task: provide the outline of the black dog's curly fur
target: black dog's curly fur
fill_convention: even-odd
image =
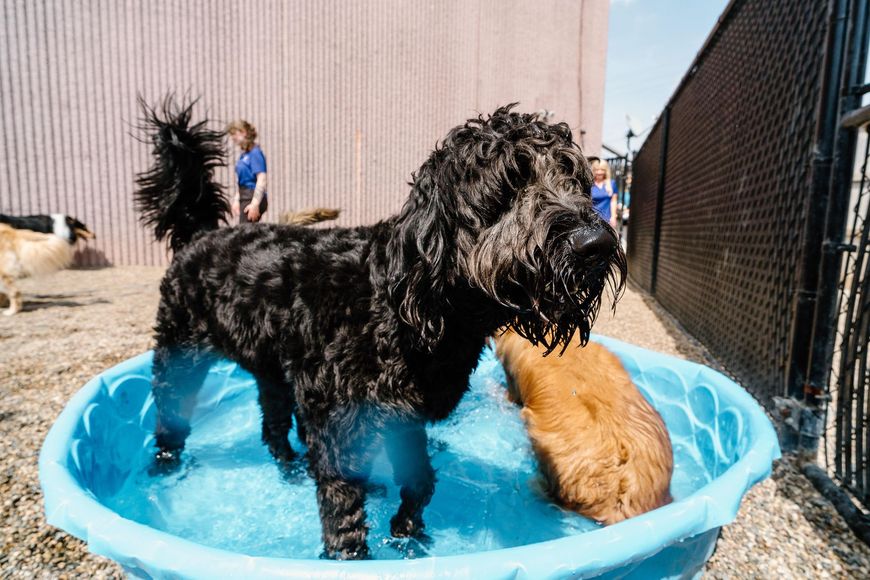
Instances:
[[[146,120],[155,143],[156,164],[141,179],[137,198],[149,223],[158,225],[158,237],[171,235],[177,251],[162,283],[156,330],[153,389],[158,413],[156,467],[175,468],[189,430],[188,413],[211,360],[220,354],[236,361],[256,376],[263,416],[263,440],[279,463],[291,462],[296,456],[287,439],[295,413],[308,454],[309,472],[316,481],[326,557],[345,559],[367,557],[365,510],[366,480],[375,449],[385,444],[401,494],[401,504],[390,525],[393,536],[413,536],[423,532],[422,512],[434,492],[435,474],[428,457],[425,423],[444,419],[460,401],[487,338],[506,324],[551,350],[566,345],[576,332],[585,342],[608,280],[619,293],[625,274],[625,260],[612,229],[593,212],[589,195],[590,169],[566,124],[551,125],[532,115],[511,112],[512,105],[453,129],[413,177],[410,197],[398,215],[371,226],[327,229],[257,224],[213,230],[223,214],[226,200],[209,178],[219,144],[201,123],[190,126],[190,106],[177,108],[168,100],[161,115],[146,107]],[[202,235],[192,235],[193,217],[204,225]]]

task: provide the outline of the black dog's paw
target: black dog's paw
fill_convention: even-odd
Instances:
[[[299,456],[286,441],[278,444],[271,444],[267,443],[267,446],[271,455],[279,464],[284,463],[293,463]]]
[[[428,550],[432,543],[431,537],[421,532],[418,537],[411,538],[395,539],[391,541],[390,546],[400,554],[403,559],[413,559],[430,556]]]
[[[281,460],[276,462],[280,475],[287,483],[294,484],[300,484],[307,476],[307,467],[306,463],[301,456],[297,456],[296,458],[289,461],[285,461]]]
[[[411,517],[401,514],[396,514],[390,521],[391,536],[398,538],[418,538],[426,535],[423,534],[424,524],[421,517]]]
[[[181,450],[159,450],[154,456],[154,460],[148,470],[148,474],[152,476],[165,476],[177,472],[182,464],[181,457]]]
[[[366,560],[370,559],[370,554],[367,546],[363,546],[355,549],[345,549],[330,551],[325,548],[320,555],[320,559],[339,560]]]

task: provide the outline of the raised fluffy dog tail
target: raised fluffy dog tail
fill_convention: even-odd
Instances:
[[[223,133],[206,129],[207,119],[192,125],[192,109],[196,101],[179,105],[175,103],[174,96],[165,97],[162,106],[151,108],[140,96],[139,103],[143,113],[142,129],[146,134],[142,141],[151,143],[154,162],[149,171],[137,174],[135,200],[142,224],[153,228],[157,241],[168,238],[170,247],[176,253],[200,233],[218,228],[221,222],[225,222],[230,208],[222,186],[214,178],[214,169],[225,166],[225,155]]]
[[[307,208],[299,211],[287,211],[280,216],[279,223],[287,225],[309,225],[321,222],[335,220],[340,214],[340,210],[333,208]]]

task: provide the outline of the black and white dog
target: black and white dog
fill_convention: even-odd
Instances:
[[[391,522],[391,533],[398,538],[423,534],[423,511],[434,491],[435,475],[427,450],[426,422],[444,419],[459,404],[487,338],[506,325],[549,350],[564,348],[576,333],[585,343],[608,281],[618,295],[627,267],[614,231],[594,212],[590,198],[591,172],[567,125],[546,123],[533,114],[515,113],[509,105],[452,129],[412,179],[410,196],[399,214],[371,226],[325,229],[258,224],[218,229],[229,207],[212,171],[223,163],[221,135],[191,121],[191,105],[177,108],[169,98],[160,109],[144,106],[146,126],[156,160],[151,170],[139,175],[136,199],[144,223],[154,228],[158,239],[168,238],[175,255],[163,281],[156,325],[153,389],[157,411],[155,468],[159,471],[176,468],[189,431],[189,414],[211,360],[220,355],[236,361],[256,376],[263,416],[262,438],[278,462],[289,463],[297,457],[287,438],[295,414],[308,455],[308,469],[316,484],[326,557],[357,560],[368,556],[365,502],[367,476],[376,450],[384,444],[401,490],[401,504]]]
[[[83,239],[87,240],[95,238],[94,234],[90,231],[84,223],[71,216],[55,213],[57,214],[43,215],[15,216],[0,214],[0,223],[6,224],[13,228],[55,235],[66,240],[71,245],[75,244],[78,239]]]

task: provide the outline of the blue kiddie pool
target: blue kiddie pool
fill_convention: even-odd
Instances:
[[[734,520],[742,496],[755,483],[768,476],[779,451],[773,427],[755,401],[732,381],[709,368],[596,336],[620,357],[635,381],[666,421],[676,455],[671,505],[606,528],[548,503],[539,488],[535,462],[518,409],[505,400],[503,370],[491,350],[485,351],[471,380],[471,389],[450,419],[429,429],[430,453],[439,477],[435,494],[424,514],[429,541],[397,540],[389,536],[389,519],[400,503],[386,459],[376,461],[367,505],[372,561],[337,562],[318,559],[322,550],[314,484],[305,474],[282,475],[260,441],[260,416],[253,379],[232,362],[215,363],[201,392],[181,471],[166,477],[151,477],[146,473],[153,453],[152,432],[156,416],[150,391],[151,352],[135,357],[95,377],[69,402],[42,446],[39,468],[48,522],[86,541],[91,551],[114,560],[133,576],[148,578],[306,578],[449,577],[472,578],[679,578],[699,576],[713,551],[720,527]]]

